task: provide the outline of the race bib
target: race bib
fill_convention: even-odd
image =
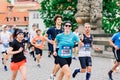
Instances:
[[[86,51],[90,51],[90,47],[91,48],[90,44],[84,44],[84,50]]]
[[[62,51],[61,55],[64,56],[70,56],[71,54],[71,47],[69,46],[62,46],[62,50],[60,51]]]
[[[42,41],[40,40],[36,40],[37,45],[38,44],[41,44]]]

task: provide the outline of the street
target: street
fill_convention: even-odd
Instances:
[[[53,57],[49,58],[48,57],[47,51],[43,51],[43,54],[40,65],[42,66],[40,68],[36,66],[35,60],[34,62],[32,57],[33,56],[31,56],[28,54],[26,54],[27,60],[27,80],[48,80],[49,77],[52,71],[54,63],[54,59]],[[93,68],[92,68],[93,70],[92,71],[91,80],[108,80],[108,77],[107,72],[111,69],[112,65],[112,63],[111,59],[107,58],[95,57],[91,58],[93,59]],[[0,66],[0,80],[10,80],[11,72],[9,67],[10,59],[9,60],[7,64],[8,66],[8,71],[5,72],[3,69],[3,66],[1,62]],[[70,69],[71,67],[71,73],[72,73],[74,69],[80,67],[79,61],[77,60],[72,60],[72,63]],[[76,78],[78,80],[85,80],[85,78],[86,74],[84,73],[79,73],[81,74],[77,74]],[[114,73],[113,78],[114,76],[114,80],[120,80],[120,72],[116,73]],[[20,73],[18,73],[17,78],[16,80],[21,80],[21,76]],[[71,80],[74,80],[76,80],[74,79],[71,76]],[[60,73],[56,74],[59,75],[59,74]],[[0,55],[1,57],[1,53]]]

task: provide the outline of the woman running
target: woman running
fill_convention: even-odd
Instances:
[[[23,32],[23,31],[19,29],[15,29],[15,31],[13,35],[14,39],[13,42],[10,43],[10,46],[8,50],[8,54],[11,55],[12,55],[10,67],[12,72],[12,75],[11,80],[16,80],[16,77],[19,70],[22,76],[22,80],[27,80],[26,77],[26,57],[24,55],[24,51],[23,50],[24,46],[22,41],[24,37]]]
[[[57,35],[55,39],[54,48],[54,55],[57,56],[58,56],[58,62],[61,68],[61,70],[60,74],[58,78],[58,80],[62,80],[64,75],[65,75],[65,80],[70,80],[70,68],[69,67],[71,63],[72,57],[72,53],[73,55],[72,51],[73,45],[74,47],[74,42],[80,42],[79,38],[74,34],[71,32],[71,23],[72,22],[68,21],[66,23],[65,21],[64,28],[64,32]],[[58,54],[56,51],[56,45],[57,43],[59,47]]]

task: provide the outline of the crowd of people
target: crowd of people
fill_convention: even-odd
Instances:
[[[11,58],[10,68],[12,73],[11,76],[11,80],[16,80],[16,78],[18,71],[20,71],[22,76],[22,80],[27,80],[26,71],[26,58],[25,54],[30,52],[30,56],[32,56],[34,61],[35,61],[37,66],[40,68],[40,62],[42,55],[43,50],[45,46],[45,41],[49,42],[48,43],[48,55],[49,59],[52,55],[54,58],[54,66],[52,71],[51,71],[49,80],[62,80],[65,75],[65,80],[70,80],[71,73],[74,79],[78,73],[86,73],[86,80],[90,80],[92,69],[92,64],[91,49],[100,50],[100,48],[96,47],[94,47],[93,42],[93,37],[91,33],[90,34],[91,26],[89,23],[86,23],[82,26],[84,27],[83,32],[83,34],[79,34],[78,28],[77,27],[73,33],[72,30],[72,22],[68,20],[67,22],[66,20],[62,26],[62,19],[63,19],[61,15],[57,15],[54,17],[54,21],[55,25],[48,29],[45,35],[42,35],[41,32],[42,32],[36,25],[32,25],[32,29],[30,30],[27,29],[29,28],[25,28],[24,30],[16,28],[15,25],[8,27],[6,26],[8,25],[2,25],[2,30],[0,33],[1,55],[2,54],[3,55],[2,58],[3,69],[8,72],[8,68],[6,64],[8,59],[9,59],[9,56],[12,55]],[[120,29],[119,27],[119,32],[113,35],[110,41],[109,40],[110,43],[113,47],[113,51],[115,55],[116,61],[115,65],[113,67],[108,73],[109,80],[113,80],[112,76],[112,72],[119,66],[120,62],[120,53],[119,55],[120,47],[120,42],[119,38],[120,34]],[[81,66],[77,70],[76,68],[72,74],[70,71],[70,67],[72,60],[72,59],[79,60]],[[56,79],[56,76],[58,71],[60,71],[58,78],[59,79]]]

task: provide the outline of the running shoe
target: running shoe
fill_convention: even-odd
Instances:
[[[36,61],[36,58],[34,58],[34,61]]]
[[[4,70],[7,71],[8,71],[7,66],[4,66]]]
[[[71,58],[74,60],[77,60],[77,58],[75,57]]]
[[[56,77],[51,74],[49,79],[47,80],[56,80]]]
[[[81,72],[79,70],[81,69],[75,69],[72,75],[73,78],[75,78],[75,76],[76,76],[78,72]]]
[[[40,69],[40,64],[38,64],[37,65]]]
[[[2,58],[2,64],[4,64],[4,58]]]
[[[50,58],[51,56],[49,53],[48,57]]]

